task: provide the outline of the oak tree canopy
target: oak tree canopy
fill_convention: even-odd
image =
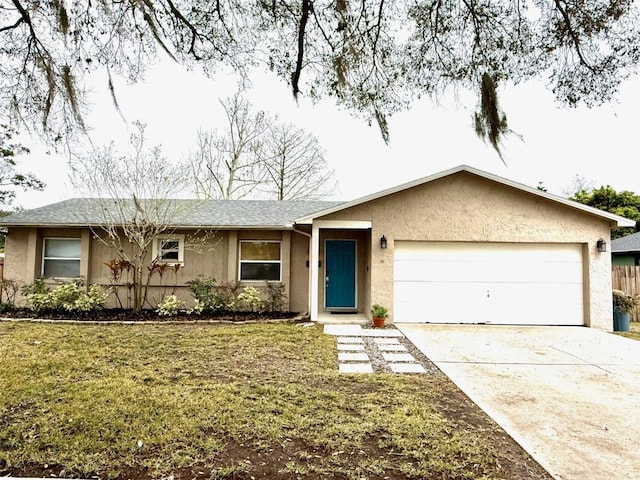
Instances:
[[[294,97],[333,98],[339,106],[378,125],[385,140],[389,138],[387,118],[421,96],[435,97],[451,87],[476,90],[478,101],[474,122],[477,133],[499,150],[500,137],[508,130],[506,116],[498,104],[498,86],[543,78],[559,102],[568,106],[601,104],[611,99],[622,81],[634,73],[640,56],[640,25],[638,9],[633,0],[85,0],[0,0],[0,104],[12,118],[35,128],[50,139],[61,138],[83,126],[87,73],[99,70],[108,72],[108,86],[113,92],[112,75],[122,75],[134,83],[142,78],[146,69],[165,54],[188,67],[199,65],[210,75],[223,66],[245,76],[254,67],[271,70],[288,83]]]

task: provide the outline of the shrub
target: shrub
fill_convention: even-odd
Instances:
[[[215,290],[215,302],[218,309],[224,311],[233,311],[237,308],[240,285],[238,282],[226,282],[217,286]]]
[[[45,312],[54,310],[58,308],[54,302],[52,296],[48,293],[36,293],[28,294],[26,297],[28,307],[35,313],[38,314]]]
[[[68,283],[59,286],[49,293],[52,303],[56,309],[61,308],[68,311],[73,310],[76,301],[79,297],[81,292],[77,283]]]
[[[81,292],[74,303],[73,310],[76,311],[86,313],[97,311],[103,309],[107,296],[99,285],[91,285],[87,292]]]
[[[196,305],[192,311],[192,312],[197,314],[213,312],[219,309],[218,303],[217,286],[217,281],[213,278],[200,278],[188,282],[188,287],[195,299]]]
[[[87,291],[81,290],[79,283],[69,283],[58,286],[53,291],[49,291],[43,281],[39,280],[23,289],[23,291],[31,292],[26,295],[27,305],[37,314],[50,311],[62,311],[86,313],[94,312],[103,308],[106,300],[106,296],[99,285],[91,285]]]
[[[263,305],[259,291],[253,287],[246,287],[240,291],[241,285],[237,282],[228,282],[218,283],[214,278],[208,277],[201,277],[188,283],[189,289],[195,299],[195,303],[193,308],[189,310],[190,313],[201,314],[227,312],[239,310],[244,310],[255,311],[260,310]],[[279,286],[274,286],[274,293],[271,298],[271,304],[277,305],[283,303],[281,299],[286,297],[284,294],[284,286],[281,291],[277,294]]]
[[[630,295],[620,290],[615,290],[615,288],[612,292],[613,296],[613,301],[614,307],[617,307],[620,312],[625,313],[632,313],[638,304],[638,297]]]
[[[43,279],[36,279],[30,284],[25,285],[20,289],[22,296],[26,297],[31,294],[36,294],[47,293],[49,290],[45,283]]]
[[[162,316],[174,316],[178,314],[184,307],[184,302],[180,300],[174,295],[168,295],[161,304],[159,304],[156,310],[157,313]]]
[[[13,280],[0,280],[0,311],[4,312],[12,310],[15,308],[15,304],[17,293],[21,290],[18,282]]]
[[[7,302],[0,302],[0,314],[2,313],[9,312],[13,311],[15,308],[15,304],[14,304]]]
[[[260,309],[259,308],[262,302],[260,293],[255,287],[248,286],[243,289],[237,296],[237,300],[236,304],[239,309],[243,310],[247,310],[253,312]]]
[[[189,314],[193,314],[200,315],[203,313],[204,309],[203,304],[196,298],[194,302],[194,306],[186,312]]]
[[[266,294],[267,298],[263,302],[264,310],[271,312],[280,312],[284,311],[287,297],[284,284],[279,282],[267,282],[266,287]]]

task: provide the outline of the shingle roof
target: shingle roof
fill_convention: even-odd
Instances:
[[[633,252],[640,251],[640,232],[611,240],[611,253]]]
[[[175,200],[178,213],[171,226],[198,227],[251,227],[262,228],[291,226],[296,218],[335,206],[343,202],[313,201],[235,200]],[[0,219],[0,225],[11,226],[96,226],[104,223],[105,215],[102,210],[109,207],[109,201],[92,198],[75,198],[34,209],[22,211]]]

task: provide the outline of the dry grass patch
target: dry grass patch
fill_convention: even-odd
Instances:
[[[618,334],[625,337],[637,340],[640,340],[640,322],[630,322],[630,331],[628,332],[615,332]]]
[[[402,479],[406,478],[469,479],[498,478],[550,478],[493,425],[442,375],[403,376],[384,374],[352,376],[338,375],[334,340],[317,329],[290,325],[221,326],[217,325],[70,325],[1,322],[0,333],[0,473],[25,474],[49,473],[110,478],[160,478],[172,474],[176,478],[284,478]]]

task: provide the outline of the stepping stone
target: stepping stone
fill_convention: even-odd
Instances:
[[[426,373],[426,371],[422,365],[417,363],[392,363],[388,365],[394,373]]]
[[[383,352],[382,355],[385,361],[390,362],[416,362],[416,360],[411,354],[407,353],[387,353]]]
[[[379,350],[383,351],[394,352],[406,352],[407,350],[405,346],[400,344],[379,344],[378,346]]]
[[[364,351],[365,349],[364,345],[360,344],[346,344],[338,343],[337,346],[338,351]]]
[[[358,336],[362,335],[363,330],[360,325],[346,325],[328,324],[324,326],[324,333],[326,334],[340,336]]]
[[[364,340],[360,337],[355,336],[353,337],[349,337],[341,336],[336,338],[338,343],[347,344],[345,343],[352,344],[362,344]]]
[[[369,356],[365,353],[338,353],[338,361],[341,362],[352,361],[356,362],[369,361]]]
[[[399,340],[397,338],[393,338],[377,337],[378,338],[373,338],[373,340],[377,345],[390,344],[399,344]]]
[[[349,363],[347,364],[339,364],[339,373],[373,373],[373,366],[369,363]]]

